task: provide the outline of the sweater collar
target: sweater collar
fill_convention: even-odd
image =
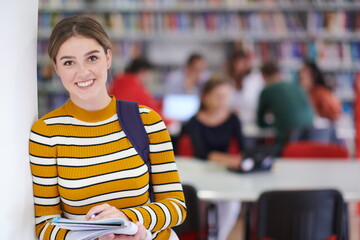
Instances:
[[[100,110],[93,111],[89,111],[81,108],[75,104],[74,104],[70,99],[66,105],[66,108],[69,114],[79,120],[87,122],[97,122],[102,121],[108,119],[113,116],[116,112],[116,101],[115,97],[112,96],[111,102],[104,108]]]

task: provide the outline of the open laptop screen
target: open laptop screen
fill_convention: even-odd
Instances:
[[[164,97],[163,102],[163,112],[165,117],[171,119],[177,120],[183,122],[188,120],[197,113],[200,103],[199,97],[197,95],[181,94],[169,94]]]

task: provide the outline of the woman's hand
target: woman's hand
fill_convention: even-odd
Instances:
[[[148,231],[146,231],[146,229],[141,223],[137,222],[136,224],[138,227],[138,232],[134,235],[122,235],[108,234],[99,238],[99,240],[145,240],[147,239]]]
[[[242,156],[240,154],[234,155],[226,153],[218,152],[214,152],[216,151],[212,152],[208,155],[208,159],[211,161],[213,161],[223,165],[231,169],[236,169],[240,168],[242,160]]]
[[[89,210],[85,217],[86,220],[97,220],[111,218],[122,218],[126,220],[130,220],[124,213],[115,207],[112,206],[106,203],[104,204],[98,205],[94,207]]]
[[[227,161],[226,165],[231,169],[235,169],[233,170],[239,169],[241,165],[242,159],[240,155],[229,155]]]

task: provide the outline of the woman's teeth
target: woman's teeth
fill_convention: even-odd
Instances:
[[[86,87],[92,84],[93,82],[93,80],[88,80],[90,81],[82,82],[78,82],[77,85],[81,87]]]

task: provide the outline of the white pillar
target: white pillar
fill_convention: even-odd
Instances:
[[[34,228],[34,224],[32,188],[32,182],[28,157],[28,139],[31,126],[37,117],[37,88],[36,73],[37,51],[37,24],[38,4],[38,0],[0,0],[0,239],[23,240],[31,240],[35,239]]]

